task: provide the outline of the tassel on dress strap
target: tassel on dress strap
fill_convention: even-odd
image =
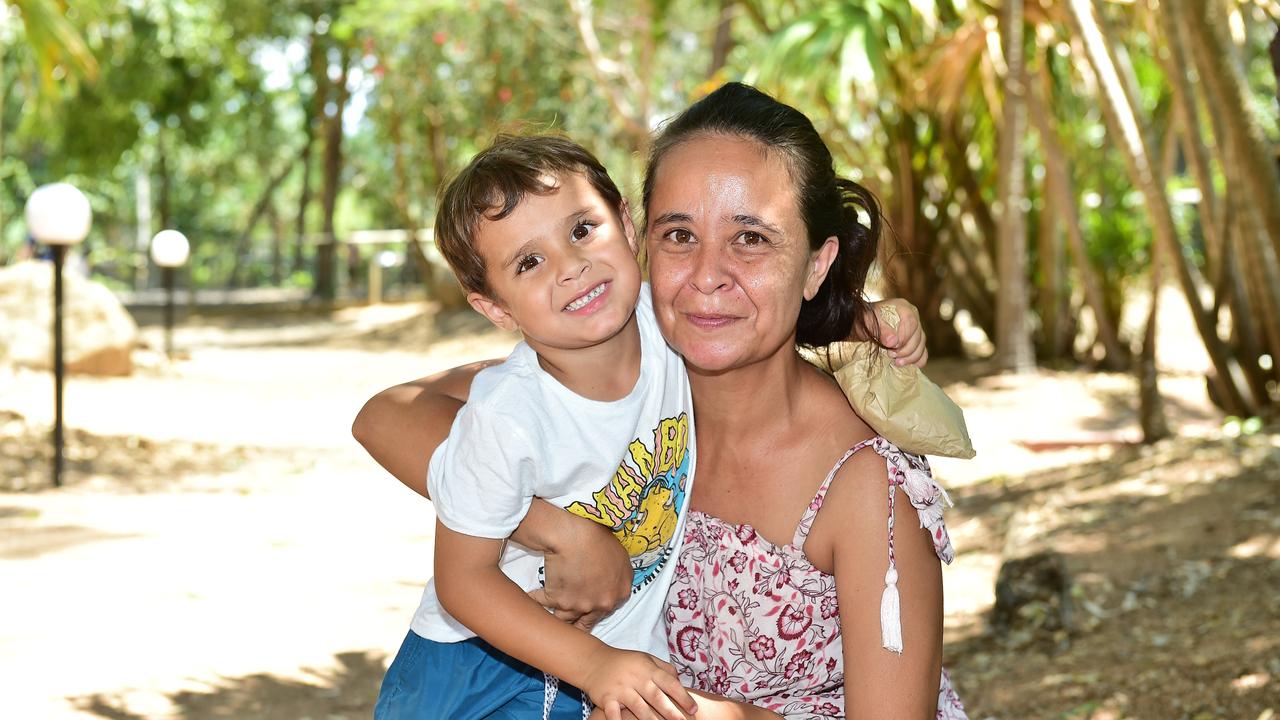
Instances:
[[[894,507],[896,484],[891,481],[888,485],[889,500],[888,505],[888,557],[889,565],[885,578],[885,588],[882,595],[880,620],[882,633],[882,646],[886,649],[899,654],[903,651],[901,623],[900,598],[897,586],[898,574],[896,568],[893,533],[894,525]]]

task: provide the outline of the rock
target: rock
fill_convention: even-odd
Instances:
[[[67,372],[91,375],[130,375],[133,369],[132,351],[138,340],[138,328],[136,322],[110,290],[101,284],[84,278],[73,271],[64,271],[64,356]],[[42,261],[27,261],[0,269],[0,348],[0,363],[47,370],[52,368],[53,274],[51,263]]]
[[[1074,629],[1072,619],[1073,602],[1071,595],[1072,581],[1063,556],[1055,552],[1042,552],[1025,557],[1009,559],[1002,563],[995,586],[995,602],[990,619],[992,630],[999,636],[1017,640],[1016,644],[1025,644],[1030,641],[1045,640],[1056,643],[1059,650],[1065,650],[1069,645],[1070,632]]]

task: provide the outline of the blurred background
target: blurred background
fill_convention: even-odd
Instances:
[[[561,130],[596,152],[634,203],[653,129],[727,80],[751,82],[809,114],[845,173],[874,190],[891,225],[872,284],[875,295],[906,297],[921,310],[932,357],[927,372],[965,408],[978,458],[934,464],[958,504],[948,517],[959,554],[947,577],[947,663],[973,718],[1273,718],[1280,709],[1280,368],[1280,4],[1271,0],[704,0],[524,0],[520,2],[351,0],[4,0],[0,9],[0,675],[7,678],[0,716],[28,718],[367,718],[388,656],[398,645],[430,571],[432,509],[379,469],[349,437],[350,420],[376,390],[473,359],[504,356],[516,340],[471,313],[431,243],[439,187],[500,129]],[[36,201],[37,186],[66,185]]]

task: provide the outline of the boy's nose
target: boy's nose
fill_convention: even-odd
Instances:
[[[582,253],[575,251],[568,251],[564,255],[560,263],[560,283],[569,283],[577,280],[583,276],[591,266],[590,260]]]

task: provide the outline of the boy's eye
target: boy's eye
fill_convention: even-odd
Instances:
[[[693,241],[693,236],[688,230],[682,229],[674,229],[664,234],[664,239],[665,239],[678,244],[685,244]]]
[[[584,222],[580,222],[573,227],[571,234],[574,240],[579,241],[584,239],[590,235],[594,226],[592,223]]]
[[[528,255],[518,259],[516,266],[516,273],[519,274],[533,269],[542,263],[542,259],[536,255]]]

